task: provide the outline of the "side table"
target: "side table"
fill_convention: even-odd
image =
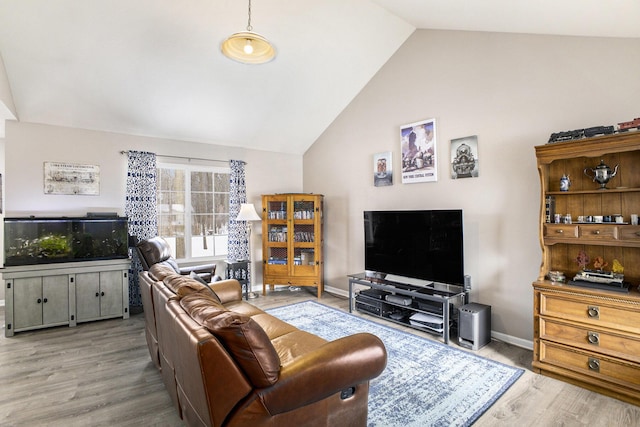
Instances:
[[[226,268],[225,279],[236,279],[240,283],[246,300],[250,299],[249,298],[249,287],[248,260],[225,260]]]

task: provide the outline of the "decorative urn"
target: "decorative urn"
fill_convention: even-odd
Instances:
[[[600,186],[599,190],[603,190],[607,189],[606,185],[609,181],[611,179],[616,176],[619,165],[616,165],[613,172],[611,168],[604,163],[604,160],[601,160],[599,165],[592,169],[588,168],[584,168],[584,173],[587,177],[592,178],[593,182],[597,182]]]

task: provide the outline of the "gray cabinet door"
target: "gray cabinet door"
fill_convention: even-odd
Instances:
[[[43,321],[42,308],[42,277],[38,277],[18,278],[14,279],[13,290],[14,316],[14,329],[19,330],[25,328],[42,325]]]
[[[79,322],[123,315],[123,272],[119,270],[115,271],[108,271],[76,274],[76,309],[77,321]]]
[[[18,330],[38,326],[68,323],[69,309],[68,275],[57,275],[55,276],[42,276],[14,279],[14,328]]]
[[[75,275],[76,283],[76,313],[78,322],[96,319],[100,318],[100,273],[96,272],[89,273],[79,273]]]
[[[107,271],[100,273],[100,315],[104,317],[122,316],[123,312],[123,271]]]
[[[69,321],[69,275],[56,275],[54,276],[46,276],[42,277],[42,288],[43,302],[42,306],[43,314],[43,325],[65,323]]]

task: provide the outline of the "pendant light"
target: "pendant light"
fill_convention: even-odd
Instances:
[[[248,64],[260,64],[268,62],[275,58],[276,53],[275,49],[266,38],[252,31],[251,18],[251,0],[248,1],[248,20],[247,31],[238,32],[233,34],[224,41],[221,46],[222,53],[229,58],[235,61]]]

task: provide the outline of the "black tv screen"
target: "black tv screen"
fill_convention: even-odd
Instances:
[[[464,285],[463,210],[412,210],[410,211],[364,211],[365,245],[365,268],[367,272],[379,275],[394,275],[434,282]]]

